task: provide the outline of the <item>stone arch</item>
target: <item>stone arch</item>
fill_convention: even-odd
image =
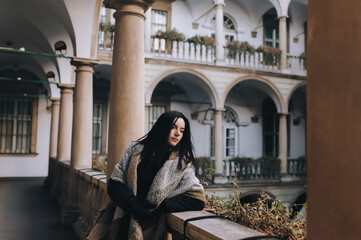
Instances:
[[[166,72],[155,78],[155,80],[151,82],[149,86],[146,90],[145,97],[145,102],[146,104],[151,102],[151,98],[154,91],[156,87],[162,80],[168,76],[179,73],[188,73],[197,77],[206,85],[208,92],[213,102],[212,103],[213,107],[216,108],[220,107],[220,104],[219,97],[215,88],[209,79],[202,74],[192,69],[185,68],[182,68],[178,69],[174,69]]]
[[[225,102],[228,95],[232,88],[236,86],[237,84],[242,82],[245,81],[253,80],[265,85],[267,88],[261,90],[265,90],[266,93],[272,98],[275,103],[278,113],[287,112],[287,109],[283,100],[283,98],[280,92],[276,86],[270,81],[267,79],[258,76],[250,75],[249,76],[245,76],[237,79],[230,84],[226,90],[221,101],[221,102],[223,106]],[[268,92],[267,90],[268,87]],[[272,95],[273,92],[273,97]]]
[[[277,197],[273,194],[270,192],[262,190],[252,190],[247,192],[246,192],[240,195],[240,201],[242,204],[247,203],[253,203],[257,201],[257,200],[261,195],[263,193],[267,194],[272,199],[271,201],[275,200]]]
[[[306,82],[301,82],[299,83],[291,89],[291,90],[288,96],[287,97],[287,102],[286,100],[285,105],[286,109],[290,108],[289,107],[289,104],[294,92],[301,87],[306,86]]]

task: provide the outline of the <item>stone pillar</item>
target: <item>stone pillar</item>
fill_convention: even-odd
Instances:
[[[151,34],[152,36],[151,29],[151,23],[152,19],[151,18],[152,14],[152,10],[150,7],[145,14],[146,19],[145,24],[144,36],[145,44],[145,53],[150,53],[151,51],[152,45],[152,41]]]
[[[150,112],[152,105],[153,104],[145,104],[145,129],[144,127],[145,131],[145,132],[149,132],[150,131],[149,127],[149,123],[150,119],[149,118]]]
[[[64,84],[58,84],[59,88],[61,88],[61,97],[60,104],[59,123],[58,143],[57,152],[57,157],[58,161],[69,161],[71,156],[71,143],[72,129],[73,107],[73,89],[74,85]]]
[[[50,145],[49,154],[50,158],[56,158],[57,156],[58,139],[59,121],[60,100],[61,99],[52,99],[52,109],[51,126],[50,141]]]
[[[286,16],[283,16],[279,18],[279,48],[281,51],[281,57],[280,61],[281,65],[281,70],[283,70],[287,69],[287,26],[286,22],[287,18]]]
[[[145,106],[144,97],[144,22],[145,18],[144,13],[149,6],[148,1],[140,0],[126,1],[115,0],[107,2],[111,5],[109,6],[117,8],[114,14],[115,22],[115,32],[113,56],[113,64],[111,80],[110,103],[108,151],[107,173],[109,178],[113,171],[115,164],[120,161],[124,150],[128,147],[130,143],[144,135],[144,108]]]
[[[222,127],[223,119],[223,113],[224,109],[216,109],[215,111],[214,124],[214,141],[215,161],[215,175],[219,176],[223,176],[223,131]]]
[[[218,62],[222,63],[224,60],[224,42],[225,38],[223,30],[224,26],[223,22],[224,20],[223,13],[223,9],[225,5],[224,0],[215,0],[214,2],[216,6],[216,32],[215,36],[216,40],[216,63]]]
[[[279,154],[278,156],[281,161],[281,175],[284,176],[287,174],[287,154],[288,156],[287,149],[287,114],[286,114],[283,113],[279,115]]]
[[[76,67],[76,78],[74,98],[74,108],[73,123],[72,140],[71,161],[71,168],[92,168],[92,128],[93,106],[93,69],[96,63],[94,60],[78,58],[74,57],[71,63]]]
[[[71,157],[69,176],[68,195],[66,200],[66,204],[61,213],[61,220],[63,225],[70,226],[76,221],[79,214],[79,210],[77,205],[78,199],[78,184],[75,169],[78,168],[92,168],[92,121],[93,99],[93,69],[95,65],[95,61],[93,60],[74,57],[70,63],[76,67],[76,77],[74,99],[74,106],[73,123]]]
[[[361,146],[361,92],[360,70],[361,62],[361,20],[360,16],[361,4],[360,0],[349,0],[345,1],[333,0],[308,1],[308,29],[307,78],[307,226],[307,240],[343,239],[347,240],[360,239],[361,233],[360,225],[361,221],[361,189],[358,185],[361,181]]]

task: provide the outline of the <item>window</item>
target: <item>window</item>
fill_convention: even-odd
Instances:
[[[262,113],[263,135],[263,155],[267,157],[277,157],[278,155],[279,137],[278,138],[279,128],[279,117],[277,113],[276,107],[271,98],[267,98],[263,103],[262,108]]]
[[[210,129],[210,156],[214,156],[215,152],[214,151],[214,126],[211,126]]]
[[[167,29],[167,11],[158,10],[154,10],[153,8],[152,13],[152,22],[151,20],[152,26],[152,35],[154,34],[158,31],[166,31]]]
[[[33,145],[32,146],[33,108],[37,105],[33,104],[33,99],[25,98],[0,98],[0,153],[28,153],[35,152],[35,149],[32,149]]]
[[[226,45],[230,42],[234,41],[236,37],[236,28],[234,20],[229,16],[228,15],[224,15],[223,18],[223,22],[225,37],[225,45]],[[216,27],[216,21],[215,17],[214,17],[211,22],[214,30]],[[215,38],[215,34],[212,34],[212,37]]]
[[[263,15],[264,36],[264,45],[269,46],[276,48],[280,47],[279,46],[279,21],[277,17],[277,13],[275,9],[276,8],[272,8]]]
[[[93,105],[93,122],[92,141],[92,153],[95,154],[101,154],[102,152],[102,132],[103,112],[103,107],[102,103],[98,103],[94,102]]]
[[[236,114],[231,108],[227,107],[224,113],[223,114],[223,124],[225,129],[224,136],[224,141],[225,157],[235,157],[237,154],[237,147],[236,149],[237,143],[237,126],[236,128],[237,119]]]
[[[226,128],[225,141],[226,139],[226,146],[225,151],[226,157],[234,157],[236,154],[236,129],[234,128]]]
[[[153,126],[161,114],[165,112],[165,107],[163,106],[151,106],[149,109],[149,118],[148,129],[150,130]]]

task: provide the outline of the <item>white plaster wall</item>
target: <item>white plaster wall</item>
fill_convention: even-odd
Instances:
[[[256,48],[263,44],[263,30],[262,15],[274,5],[267,1],[249,1],[239,2],[225,1],[224,14],[231,16],[234,20],[236,25],[236,40],[241,41],[247,41]],[[211,9],[214,6],[212,1],[200,0],[195,1],[176,1],[172,3],[172,24],[171,28],[174,28],[185,35],[186,39],[195,35],[204,35],[211,36],[212,33],[215,33],[215,27],[211,25],[211,21],[215,16],[215,9]],[[297,44],[293,42],[293,37],[298,34],[304,32],[304,28],[303,25],[307,18],[307,6],[299,3],[291,2],[289,8],[290,15],[292,19],[289,30],[289,41],[290,45],[289,54],[292,55],[298,56],[304,51],[305,35],[298,35],[299,40]],[[198,29],[192,29],[192,22],[196,22],[199,24]],[[252,39],[251,35],[251,31],[257,31],[257,37]],[[223,33],[227,34],[227,30]]]
[[[291,20],[290,29],[290,49],[289,54],[291,55],[298,56],[303,52],[305,51],[305,43],[304,24],[307,19],[307,7],[304,5],[296,3],[291,2],[290,7],[290,13],[292,21]],[[297,43],[294,43],[293,39],[296,35],[299,39]]]
[[[290,158],[294,158],[303,157],[306,155],[305,150],[305,130],[306,132],[305,125],[305,120],[304,118],[300,120],[300,124],[297,126],[293,125],[293,118],[291,119],[290,130],[290,155],[289,153]]]
[[[38,155],[33,157],[28,157],[25,155],[17,157],[0,157],[0,177],[40,177],[47,176],[48,172],[49,150],[50,129],[51,117],[51,111],[46,109],[46,100],[43,98],[39,98],[38,113],[37,147],[37,151]]]

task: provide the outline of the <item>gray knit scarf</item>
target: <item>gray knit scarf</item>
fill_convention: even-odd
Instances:
[[[157,207],[161,204],[164,199],[173,197],[182,194],[205,202],[205,196],[203,187],[195,175],[194,167],[190,164],[186,165],[183,162],[182,170],[177,169],[178,161],[178,157],[171,154],[170,159],[166,161],[161,169],[157,172],[146,198],[148,202]],[[137,188],[137,168],[141,158],[140,153],[143,149],[143,145],[133,142],[124,152],[122,160],[116,165],[111,177],[114,180],[126,184],[133,192],[136,196]],[[110,239],[114,240],[117,235],[117,231],[121,218],[126,214],[123,210],[111,203],[105,208],[99,211],[98,217],[96,218],[95,223],[87,239],[91,240]],[[142,229],[138,221],[131,217],[128,235],[128,240],[136,240],[161,239],[165,238],[166,233],[165,224],[165,216],[164,214],[159,217],[158,221],[154,222],[153,226],[146,230]]]

